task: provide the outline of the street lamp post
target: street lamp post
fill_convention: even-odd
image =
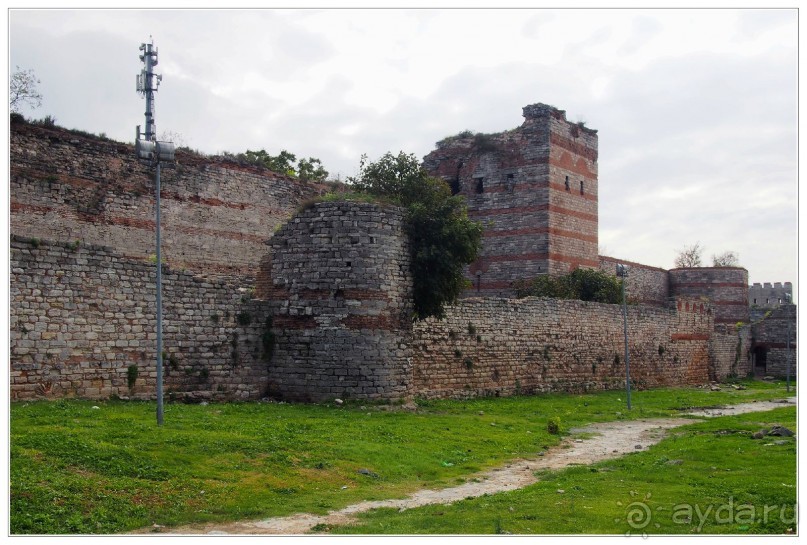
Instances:
[[[791,346],[790,342],[791,332],[791,322],[788,315],[786,315],[787,325],[787,346],[786,369],[786,391],[790,393],[791,360]],[[785,297],[786,304],[790,305],[792,296],[786,292]]]
[[[144,68],[137,77],[137,92],[142,93],[146,100],[145,121],[146,119],[145,131],[141,132],[139,125],[136,129],[136,142],[135,149],[137,158],[155,168],[155,217],[156,239],[156,292],[157,344],[157,424],[161,426],[163,422],[163,365],[162,348],[163,344],[162,333],[162,276],[160,194],[161,190],[160,184],[161,162],[169,163],[174,161],[174,143],[157,141],[154,114],[154,95],[163,76],[154,73],[153,69],[158,63],[158,53],[152,42],[140,44],[140,60],[145,64]]]
[[[631,410],[630,366],[628,342],[627,313],[625,290],[625,285],[628,274],[628,270],[626,266],[621,264],[616,264],[616,276],[622,278],[621,286],[622,298],[623,330],[624,328],[624,346],[626,377],[626,388],[627,406],[628,410]]]

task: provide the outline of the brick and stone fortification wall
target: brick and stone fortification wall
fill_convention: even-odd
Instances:
[[[565,273],[576,267],[597,267],[598,218],[597,131],[567,121],[564,111],[542,104],[534,104],[523,108],[524,123],[516,129],[496,134],[458,135],[439,142],[438,147],[424,158],[424,168],[431,174],[445,180],[454,192],[466,197],[470,217],[484,225],[483,245],[480,259],[466,271],[474,286],[469,294],[510,295],[512,282],[547,273]]]
[[[146,259],[154,253],[154,173],[134,159],[134,146],[98,138],[92,138],[61,129],[49,129],[13,123],[10,134],[10,227],[13,234],[46,239],[108,246],[127,256]],[[206,158],[179,151],[176,166],[162,168],[161,185],[163,256],[174,269],[186,269],[211,275],[254,276],[261,254],[253,248],[269,239],[277,226],[288,219],[301,201],[318,193],[320,188],[267,170],[226,161]]]
[[[625,286],[626,296],[628,300],[636,303],[657,306],[667,306],[670,298],[668,270],[605,256],[599,256],[599,269],[614,276],[617,264],[627,265],[629,275]]]
[[[412,286],[407,238],[403,233],[403,213],[396,208],[353,202],[318,203],[300,213],[276,233],[270,243],[270,257],[264,258],[257,284],[257,296],[268,300],[272,309],[276,347],[269,373],[270,395],[285,399],[315,401],[337,398],[392,399],[406,397],[411,389],[411,310]]]
[[[747,324],[739,328],[731,324],[718,324],[712,333],[709,344],[710,364],[710,380],[717,381],[722,381],[729,377],[746,377],[751,371],[751,327]]]
[[[577,392],[624,388],[625,373],[623,325],[620,305],[539,298],[514,299],[468,298],[449,309],[447,319],[440,321],[430,319],[414,325],[414,391],[425,397],[468,397],[556,391]],[[713,327],[712,315],[703,301],[679,300],[675,309],[632,305],[628,310],[631,380],[638,388],[702,384],[709,380],[709,340]]]
[[[748,301],[751,311],[751,320],[756,321],[762,319],[767,311],[788,303],[788,297],[792,298],[792,282],[777,282],[773,284],[767,282],[763,284],[759,283],[755,283],[749,287]]]
[[[759,322],[752,324],[751,329],[751,334],[753,338],[755,364],[758,368],[759,374],[781,377],[786,377],[787,371],[788,359],[790,363],[790,376],[795,377],[797,373],[797,318],[796,305],[782,305],[782,306],[771,311],[769,315]],[[788,338],[790,347],[788,352]]]
[[[714,318],[715,324],[725,324],[734,325],[739,322],[748,323],[750,319],[748,303],[748,270],[738,267],[701,267],[675,269],[669,270],[670,292],[671,297],[679,297],[706,298],[710,301],[715,314]]]
[[[116,396],[135,399],[154,399],[156,390],[156,344],[155,265],[128,259],[105,247],[51,242],[12,236],[10,254],[10,388],[12,400],[46,396],[100,399]],[[164,388],[166,399],[257,399],[264,395],[267,378],[267,355],[263,341],[267,316],[264,307],[251,300],[251,291],[232,284],[204,279],[165,268],[163,275],[164,331]]]

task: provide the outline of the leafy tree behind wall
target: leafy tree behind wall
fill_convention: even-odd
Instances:
[[[618,278],[600,270],[584,269],[577,269],[566,275],[542,275],[530,280],[517,282],[514,285],[517,297],[525,297],[530,296],[580,300],[614,304],[622,303],[621,288],[621,282]]]
[[[376,162],[368,162],[366,156],[362,156],[358,175],[348,179],[358,191],[365,192],[403,207],[406,211],[406,228],[411,248],[414,291],[414,314],[416,319],[423,319],[430,316],[441,317],[445,315],[445,305],[454,303],[468,284],[463,274],[463,268],[477,259],[481,244],[482,226],[468,218],[466,204],[462,197],[452,196],[448,185],[443,181],[429,176],[414,155],[401,152],[396,156],[388,152]]]

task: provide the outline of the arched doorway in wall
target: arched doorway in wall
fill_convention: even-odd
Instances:
[[[754,348],[754,369],[753,367],[755,377],[764,377],[767,373],[767,359],[768,349],[769,348],[765,347],[758,346]]]

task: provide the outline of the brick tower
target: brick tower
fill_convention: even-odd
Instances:
[[[471,292],[485,295],[510,294],[513,281],[531,278],[541,274],[562,274],[579,267],[598,268],[598,185],[597,166],[598,142],[597,131],[566,120],[565,111],[540,103],[523,107],[524,123],[516,129],[494,134],[461,133],[438,142],[437,148],[424,158],[424,166],[429,173],[445,180],[454,192],[466,197],[470,216],[484,225],[484,236],[481,257],[466,273],[473,284]]]

